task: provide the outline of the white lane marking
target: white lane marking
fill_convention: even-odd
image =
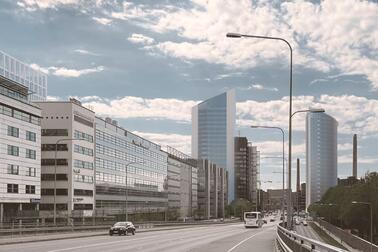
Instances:
[[[228,250],[227,252],[231,252],[232,251],[245,242],[250,239],[270,229],[271,229],[273,228],[270,228],[266,229],[254,234],[251,236],[243,240]]]

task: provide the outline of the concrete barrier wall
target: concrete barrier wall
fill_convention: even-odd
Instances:
[[[344,242],[350,246],[356,249],[363,251],[370,251],[370,246],[371,248],[370,242],[367,241],[359,237],[349,233],[325,221],[318,218],[314,219],[322,226],[330,232],[341,239]],[[378,246],[374,245],[373,246],[373,252],[378,252]]]

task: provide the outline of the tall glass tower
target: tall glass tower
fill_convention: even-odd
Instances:
[[[338,122],[332,117],[325,113],[313,112],[307,113],[306,124],[306,172],[307,170],[306,179],[306,208],[311,204],[315,202],[320,201],[322,197],[328,189],[337,185],[337,132]]]
[[[230,203],[235,197],[234,158],[234,141],[235,119],[236,108],[235,101],[235,90],[231,90],[206,100],[197,105],[192,108],[192,155],[194,158],[207,159],[221,167],[226,168],[229,174],[228,189],[228,199]]]

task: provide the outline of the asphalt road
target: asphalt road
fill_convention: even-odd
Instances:
[[[307,225],[309,226],[303,226],[303,224],[299,224],[301,225],[295,225],[295,230],[298,234],[309,238],[314,240],[323,241],[319,235],[315,232],[309,224]]]
[[[174,252],[184,251],[203,252],[242,252],[247,251],[270,252],[274,251],[274,242],[277,222],[264,225],[263,228],[249,229],[244,228],[243,224],[233,224],[211,225],[204,227],[197,227],[182,229],[162,231],[154,231],[142,233],[138,233],[134,236],[101,236],[71,239],[26,243],[0,246],[0,252],[10,251],[14,252],[18,251],[39,252],[79,252],[89,251],[93,252],[118,251],[136,251],[151,252],[155,251]]]

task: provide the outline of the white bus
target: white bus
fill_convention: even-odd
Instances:
[[[246,228],[253,227],[261,228],[264,222],[263,223],[263,218],[261,212],[244,212],[244,225]]]

